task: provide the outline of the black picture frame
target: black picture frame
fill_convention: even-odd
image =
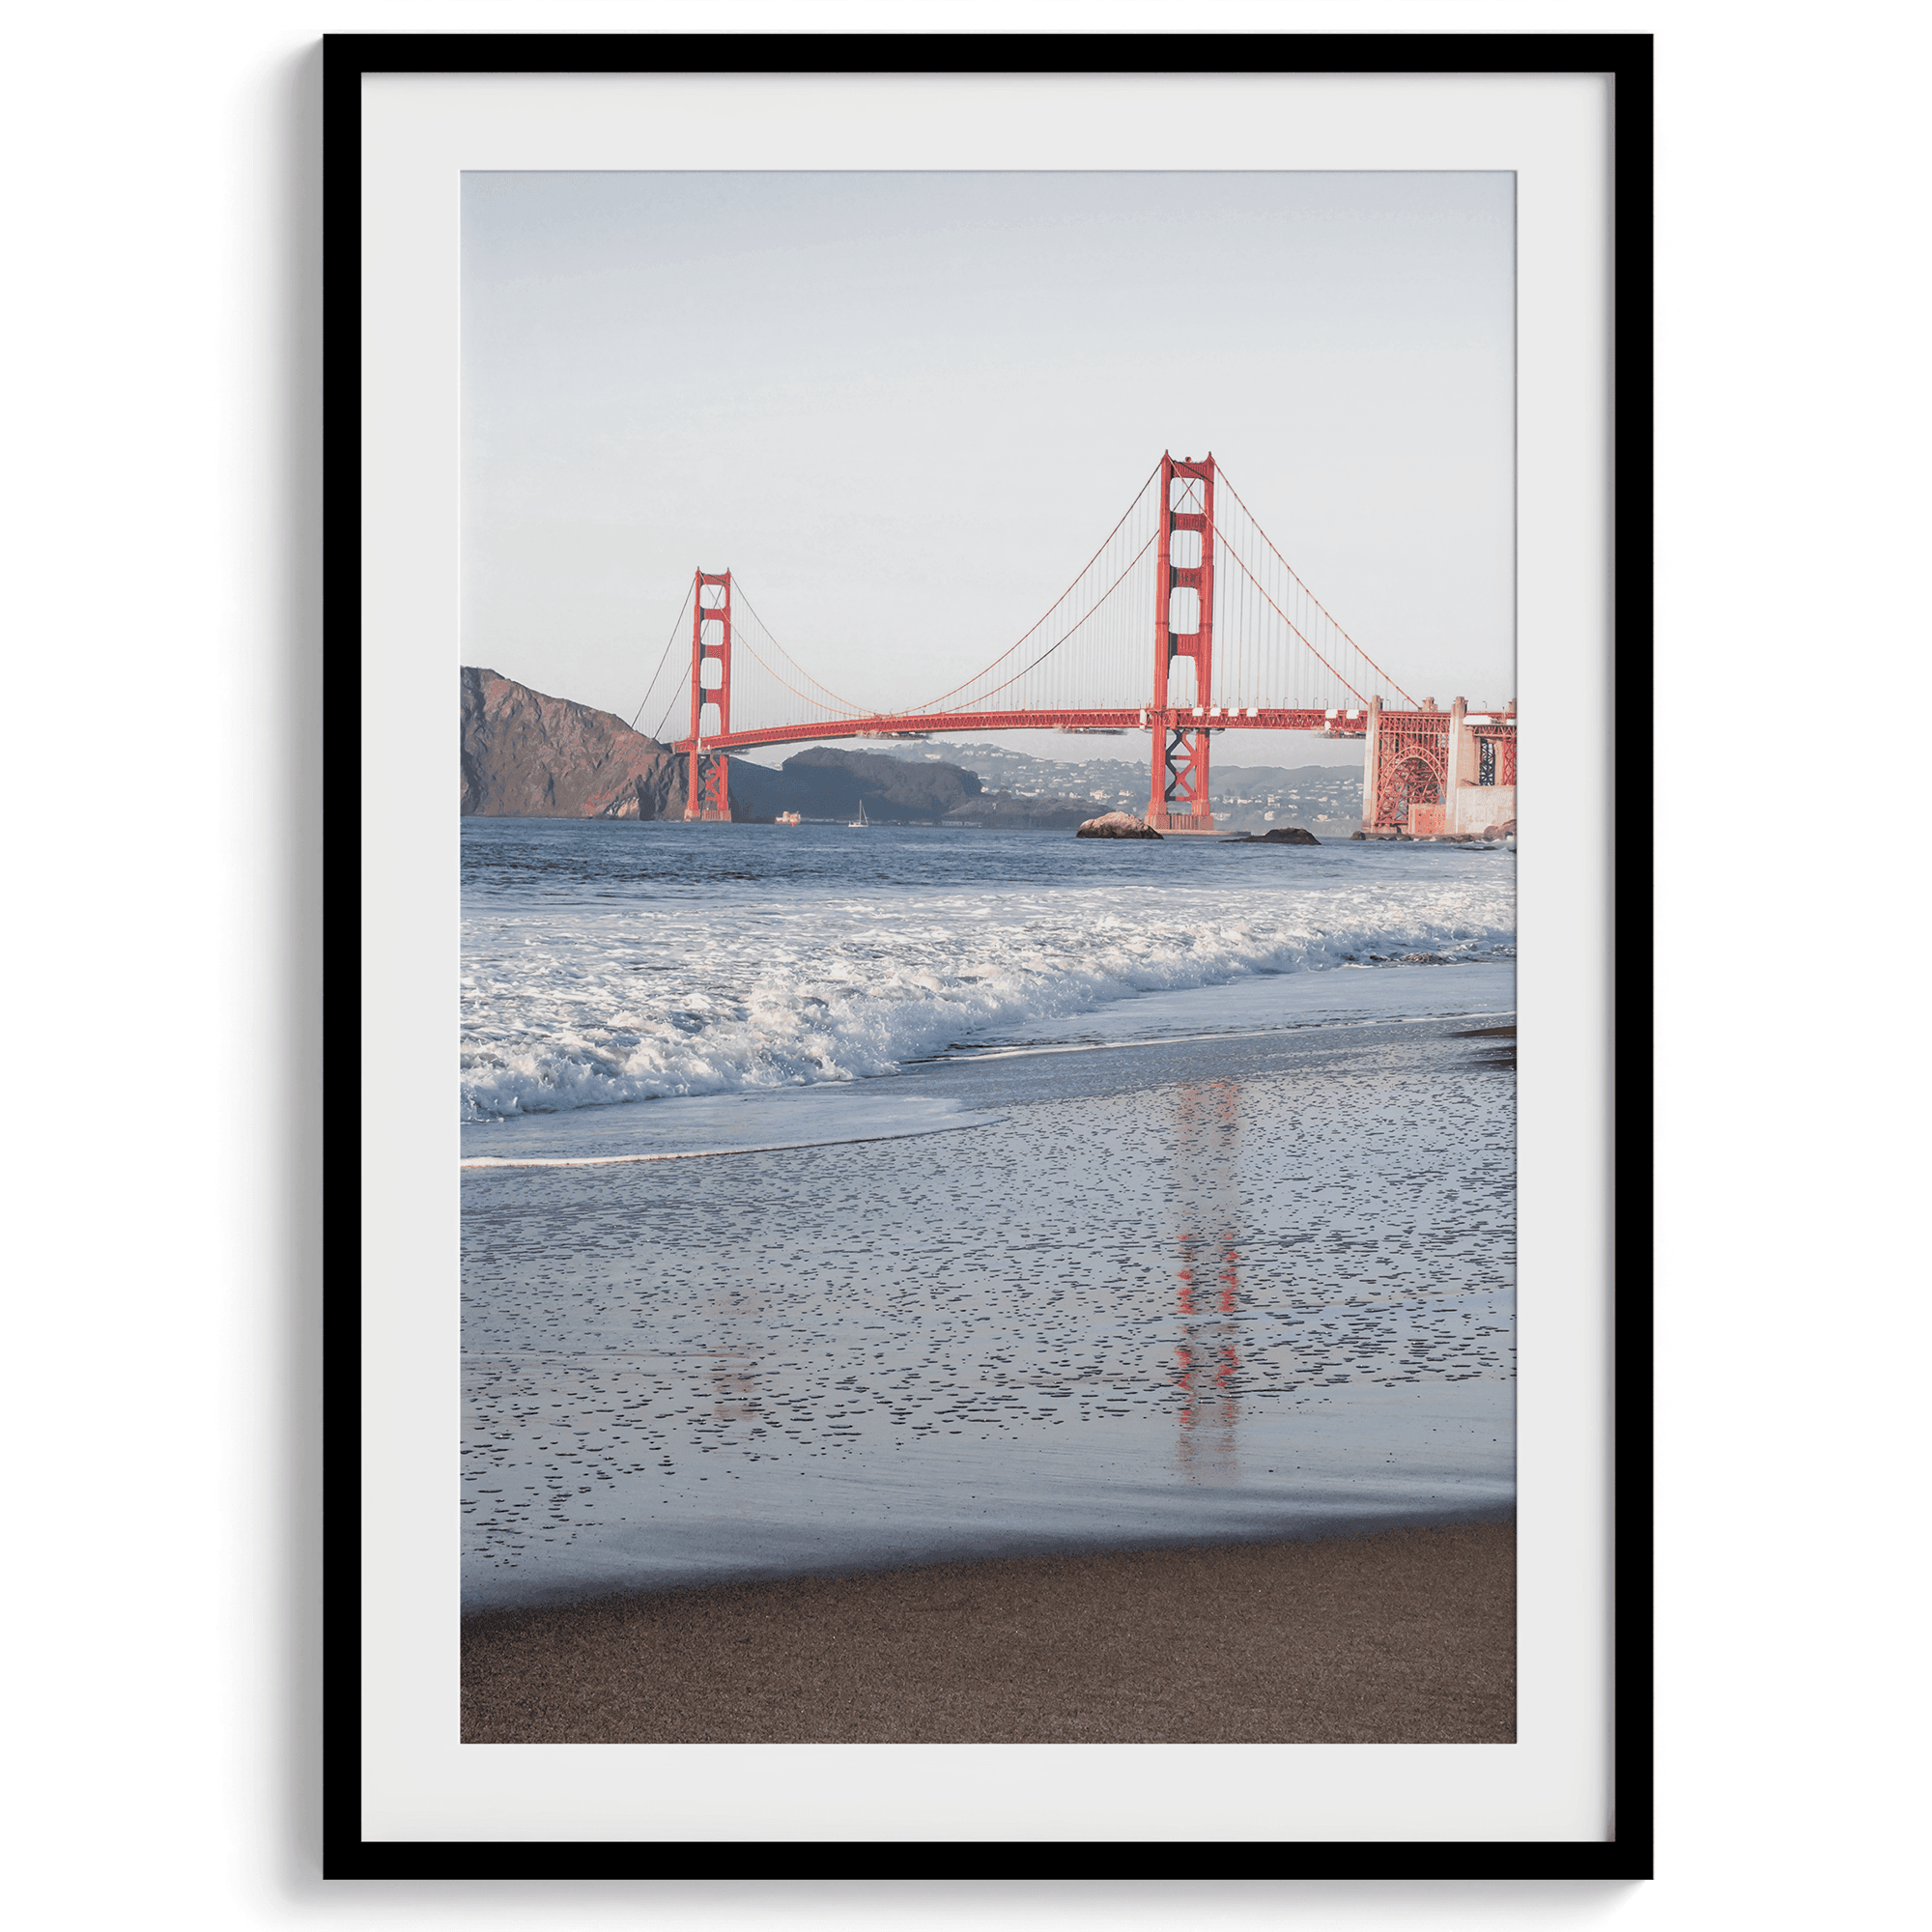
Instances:
[[[904,36],[354,35],[324,37],[325,569],[327,804],[326,913],[335,958],[359,954],[360,734],[361,80],[367,74],[784,72],[1463,74],[1602,74],[1612,77],[1612,667],[1615,687],[1613,905],[1612,1331],[1608,1343],[1612,1434],[1611,1836],[1604,1842],[1227,1842],[1216,1849],[1218,1877],[1645,1880],[1653,1870],[1652,1037],[1652,593],[1653,43],[1648,35]],[[325,1581],[323,1845],[326,1879],[684,1879],[720,1876],[715,1844],[621,1841],[365,1841],[361,1830],[361,1321],[358,1292],[359,1133],[354,1094],[329,1100],[325,1179],[331,1230],[324,1318]],[[1172,1877],[1177,1844],[1030,1844],[1009,1861],[996,1843],[899,1845],[922,1877]],[[866,1876],[874,1860],[857,1844],[759,1844],[760,1877]],[[330,977],[324,1024],[331,1063],[354,1055],[361,1033],[357,979],[342,971]]]

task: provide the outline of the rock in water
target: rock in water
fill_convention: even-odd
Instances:
[[[1278,827],[1261,835],[1245,832],[1232,835],[1220,842],[1228,844],[1254,844],[1266,843],[1274,845],[1318,845],[1321,842],[1302,827]]]
[[[1158,839],[1164,836],[1138,816],[1122,810],[1114,810],[1081,823],[1074,836],[1082,838],[1091,838]]]

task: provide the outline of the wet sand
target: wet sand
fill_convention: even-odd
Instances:
[[[1505,1521],[1306,1541],[956,1563],[889,1572],[661,1592],[550,1608],[488,1611],[464,1621],[462,1738],[470,1743],[1513,1743],[1515,1736],[1515,1525]]]
[[[677,1589],[1017,1558],[1309,1538],[1508,1517],[1514,1504],[1514,1125],[1512,1087],[1488,1063],[1512,989],[1508,965],[1357,975],[1353,983],[1418,1004],[1463,974],[1457,1016],[1386,1010],[1362,1023],[1255,1029],[1297,989],[1292,982],[1190,1001],[1185,1038],[1019,1051],[923,1066],[812,1105],[960,1107],[988,1122],[975,1130],[654,1164],[497,1169],[465,1174],[464,1610],[478,1613]]]

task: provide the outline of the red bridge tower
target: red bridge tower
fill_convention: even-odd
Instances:
[[[1155,601],[1153,692],[1147,721],[1151,729],[1152,766],[1148,823],[1161,833],[1211,833],[1215,827],[1209,807],[1209,732],[1206,721],[1210,716],[1214,554],[1213,504],[1215,467],[1211,454],[1202,462],[1162,456]],[[1193,688],[1187,702],[1175,706],[1170,683],[1176,658],[1191,660]]]
[[[696,573],[691,668],[691,748],[686,820],[728,821],[731,816],[728,799],[728,757],[720,751],[706,756],[702,751],[705,708],[715,709],[718,718],[710,735],[721,738],[730,732],[731,573],[718,575]],[[716,684],[707,688],[703,674],[706,664],[715,664],[720,671]]]

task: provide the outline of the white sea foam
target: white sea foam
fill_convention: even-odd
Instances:
[[[1492,874],[1315,884],[1290,895],[1242,891],[1238,886],[932,892],[890,889],[774,906],[771,902],[630,905],[591,911],[477,910],[465,923],[461,1092],[466,1119],[506,1118],[665,1096],[775,1089],[872,1077],[993,1030],[1065,1017],[1146,993],[1222,983],[1256,974],[1321,970],[1378,955],[1482,956],[1515,941],[1514,879]]]

